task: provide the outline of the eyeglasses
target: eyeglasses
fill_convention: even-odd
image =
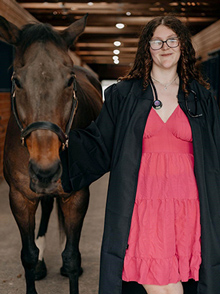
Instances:
[[[178,37],[172,37],[174,38],[170,38],[165,41],[159,40],[153,40],[149,41],[151,49],[156,50],[158,50],[162,48],[164,44],[165,43],[166,43],[168,47],[173,48],[175,48],[179,46],[179,41]]]

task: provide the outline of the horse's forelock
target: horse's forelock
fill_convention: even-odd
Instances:
[[[38,42],[44,43],[51,42],[55,44],[59,48],[63,49],[67,48],[65,43],[57,31],[56,31],[48,24],[38,23],[40,24],[28,24],[23,27],[20,32],[19,39],[19,44],[18,42],[19,47],[22,52],[20,53],[24,53],[28,47],[32,45],[33,43]]]

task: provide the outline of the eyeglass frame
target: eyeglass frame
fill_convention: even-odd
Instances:
[[[165,42],[166,44],[169,48],[177,48],[179,46],[179,42],[178,41],[178,45],[174,47],[170,47],[167,43],[168,40],[173,40],[173,39],[177,40],[175,39],[179,40],[179,38],[177,37],[172,37],[170,38],[169,38],[166,40],[165,41],[157,39],[153,40],[151,40],[149,41],[150,47],[151,49],[157,51],[155,50],[159,50],[163,48]],[[153,49],[151,46],[151,42],[153,41],[161,41],[162,43],[161,47],[157,49]]]

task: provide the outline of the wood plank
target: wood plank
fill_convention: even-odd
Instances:
[[[93,55],[102,56],[107,55],[105,56],[112,55],[110,56],[114,55],[113,50],[115,50],[115,49],[111,50],[104,50],[106,51],[99,50],[93,51],[95,50],[80,50],[80,54],[82,58],[87,55]],[[126,48],[116,49],[116,50],[120,50],[120,53],[131,53],[131,54],[136,52],[138,50],[135,47],[133,48]]]
[[[114,64],[112,57],[109,56],[109,57],[90,56],[86,56],[82,58],[82,60],[89,64],[95,63],[98,64]],[[136,56],[130,57],[130,56],[128,57],[119,57],[120,65],[127,65],[131,64],[134,60],[134,57]]]
[[[147,1],[148,3],[148,4],[156,6],[166,5],[173,6],[177,6],[180,4],[177,2],[172,2],[165,0],[155,1],[149,0],[151,1]],[[219,0],[208,0],[210,1],[198,2],[197,1],[197,6],[203,6],[208,7],[206,6],[211,6],[215,4],[219,4]],[[22,3],[41,3],[45,1],[41,0],[17,0],[17,2]],[[128,3],[134,3],[134,0],[120,0],[120,4],[126,5]],[[195,6],[195,3],[192,5],[192,1],[187,3],[183,1],[181,3],[182,6]],[[75,4],[79,3],[79,0],[77,1],[71,0],[67,0],[64,2],[69,3]],[[86,0],[80,0],[80,3],[87,3],[90,1]],[[95,3],[100,3],[100,0],[94,0],[92,1],[95,5]],[[147,0],[139,0],[138,3],[146,3],[146,1]],[[113,3],[113,1],[111,0],[105,0],[106,3]],[[47,0],[48,3],[52,3],[55,1],[53,0]]]
[[[36,21],[36,20],[28,11],[23,8],[14,0],[1,0],[0,3],[0,14],[8,20],[12,22],[19,27],[27,23]]]
[[[139,27],[132,27],[130,26],[129,28],[125,26],[126,27],[120,30],[118,29],[114,26],[110,27],[112,26],[87,26],[84,31],[84,34],[104,34],[102,35],[109,34],[116,34],[120,33],[125,34],[139,34],[141,30],[141,28]],[[67,27],[61,26],[54,26],[55,29],[59,30],[63,30]]]
[[[220,20],[218,20],[218,21],[208,27],[196,35],[192,38],[193,44],[195,48],[197,57],[201,57],[203,61],[207,60],[209,57],[208,53],[216,49],[220,48],[220,33],[219,35],[220,27]]]

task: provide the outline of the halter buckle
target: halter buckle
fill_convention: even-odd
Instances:
[[[68,142],[69,140],[68,137],[64,143],[62,143],[62,151],[64,151],[67,147],[68,149]]]
[[[24,146],[25,144],[25,138],[23,137],[21,137],[21,145]]]

